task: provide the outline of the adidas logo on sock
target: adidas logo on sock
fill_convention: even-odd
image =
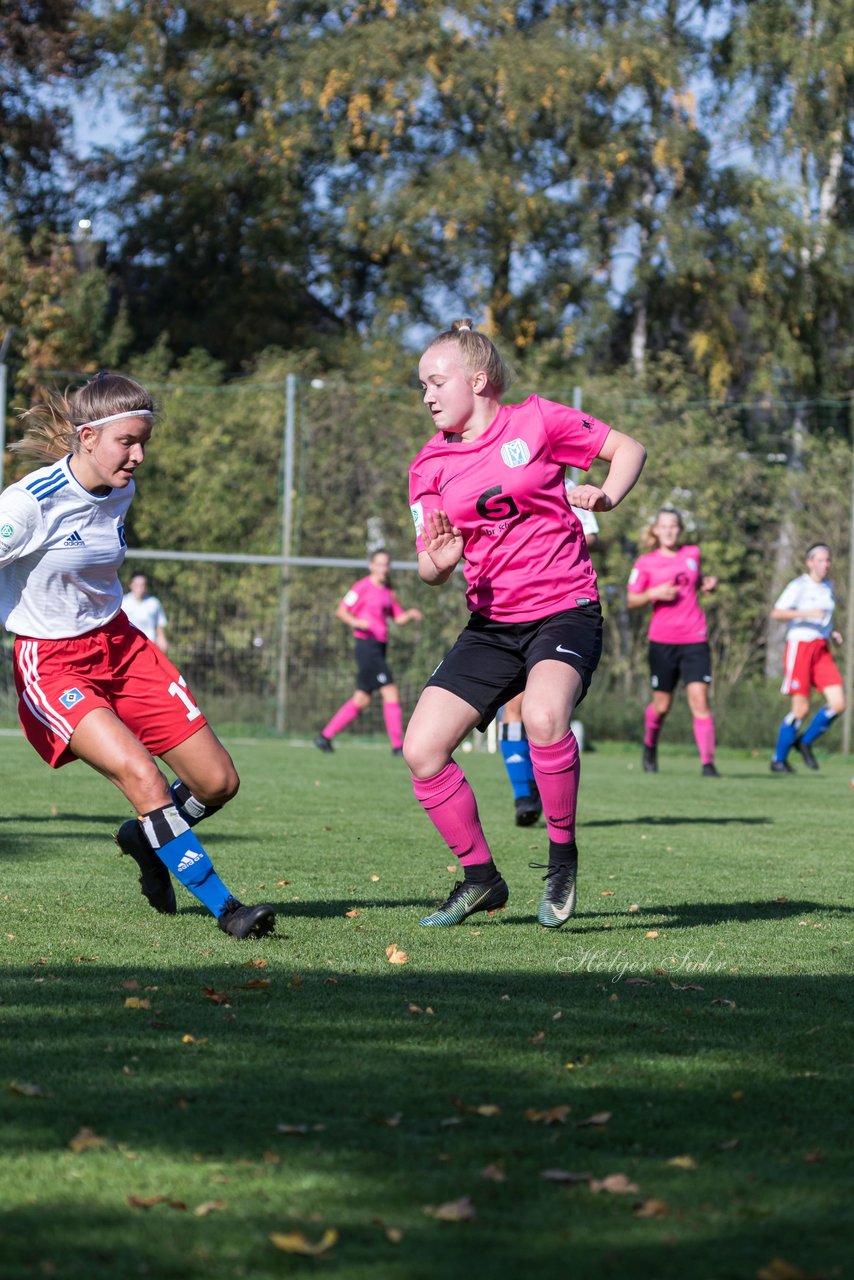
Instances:
[[[187,870],[193,865],[202,859],[204,855],[200,851],[190,850],[183,857],[177,867],[177,872],[179,875]]]
[[[506,758],[505,763],[511,764],[514,763],[520,763],[523,761],[523,757],[518,754],[514,754]]]
[[[86,544],[80,534],[75,530],[62,544],[63,547],[83,548]]]

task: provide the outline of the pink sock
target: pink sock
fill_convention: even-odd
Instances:
[[[481,826],[474,794],[462,771],[452,759],[438,774],[426,779],[413,778],[413,792],[437,830],[463,867],[490,862],[492,856]]]
[[[715,748],[715,729],[713,715],[703,717],[694,717],[693,722],[694,737],[700,754],[701,762],[705,764],[714,762]]]
[[[654,709],[653,704],[649,704],[645,709],[644,724],[644,746],[652,748],[656,746],[664,721],[664,717],[660,716]]]
[[[341,706],[321,732],[324,738],[331,739],[355,719],[360,713],[361,709],[351,698]]]
[[[531,760],[535,778],[542,802],[550,842],[565,844],[574,841],[576,804],[580,775],[580,762],[577,742],[571,730],[561,740],[549,745],[537,745],[529,739]]]
[[[400,702],[383,701],[383,713],[385,725],[393,749],[401,748],[403,742],[402,723],[402,714]]]

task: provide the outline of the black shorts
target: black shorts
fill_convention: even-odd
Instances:
[[[368,638],[356,638],[355,648],[357,667],[356,688],[361,691],[370,694],[379,688],[394,683],[394,678],[386,660],[386,643]]]
[[[583,680],[578,703],[585,695],[601,655],[603,624],[599,602],[574,608],[539,620],[515,624],[496,622],[475,613],[445,658],[424,686],[443,688],[461,698],[481,714],[480,729],[484,731],[502,705],[525,689],[528,674],[535,664],[546,659],[561,661],[574,668]]]
[[[712,680],[710,647],[707,642],[687,644],[669,644],[650,641],[648,655],[653,690],[672,693],[681,679],[684,684],[699,682],[709,684]]]

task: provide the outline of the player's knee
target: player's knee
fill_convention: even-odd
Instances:
[[[232,799],[236,795],[240,785],[240,779],[232,762],[229,760],[222,763],[212,776],[206,779],[207,785],[204,797],[200,797],[206,804],[222,806]]]
[[[557,741],[565,735],[568,729],[568,724],[565,716],[559,716],[553,708],[546,705],[530,709],[526,704],[523,716],[528,738],[531,743],[541,745],[548,745]]]
[[[447,759],[441,759],[434,749],[430,748],[429,744],[414,734],[407,733],[404,739],[403,748],[403,756],[406,764],[414,778],[424,779],[434,776],[447,763]]]

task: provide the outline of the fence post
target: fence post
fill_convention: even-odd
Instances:
[[[280,582],[280,618],[278,668],[275,729],[280,734],[284,734],[287,722],[287,695],[290,583],[291,566],[285,560],[292,555],[292,521],[294,476],[296,375],[288,373],[286,380],[286,396],[285,419],[282,452],[282,505],[281,552],[283,559]]]

